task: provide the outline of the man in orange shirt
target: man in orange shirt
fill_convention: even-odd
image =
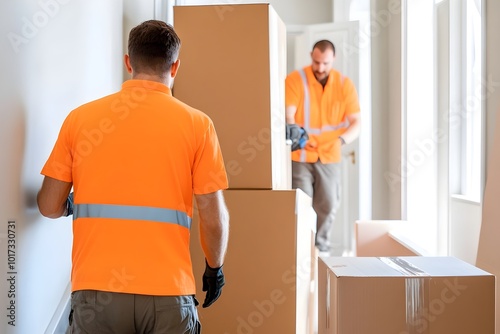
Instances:
[[[206,257],[206,268],[203,278],[203,290],[207,292],[203,307],[208,307],[219,298],[224,281],[222,267],[227,247],[229,219],[222,192],[228,186],[224,163],[213,123],[207,115],[172,97],[171,88],[180,63],[178,59],[180,40],[172,27],[163,22],[152,20],[138,25],[130,33],[125,65],[132,78],[123,84],[121,91],[81,106],[70,113],[64,122],[53,150],[42,171],[45,177],[37,198],[39,209],[44,216],[54,218],[73,214],[72,290],[70,322],[70,333],[200,333],[200,326],[196,309],[195,286],[189,249],[190,226],[193,213],[193,194],[199,210],[201,243]],[[73,186],[74,195],[67,196]]]
[[[359,136],[360,128],[360,109],[356,90],[351,80],[331,68],[335,58],[335,47],[329,40],[321,40],[315,44],[311,53],[312,64],[298,71],[293,72],[286,77],[286,120],[288,124],[296,124],[304,129],[309,138],[304,147],[292,153],[292,188],[299,188],[313,198],[313,207],[317,214],[317,224],[316,245],[320,252],[330,252],[332,247],[330,239],[331,227],[340,203],[341,171],[340,167],[341,153],[341,146],[353,141]]]

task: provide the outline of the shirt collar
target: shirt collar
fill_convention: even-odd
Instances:
[[[158,91],[162,93],[164,93],[168,95],[172,95],[170,88],[165,85],[165,84],[158,82],[146,80],[131,79],[126,81],[122,84],[122,90],[127,89],[131,89],[135,88],[147,90],[152,91]]]

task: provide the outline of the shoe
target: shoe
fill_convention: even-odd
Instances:
[[[331,256],[329,251],[319,251],[318,253],[318,257],[329,257]]]
[[[331,255],[331,251],[330,247],[323,245],[316,245],[316,248],[318,252],[318,256],[321,257],[330,257]]]

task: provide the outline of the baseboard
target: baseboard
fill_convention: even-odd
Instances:
[[[52,318],[44,333],[45,334],[65,334],[69,326],[69,315],[71,307],[70,303],[71,297],[71,283],[68,284]]]

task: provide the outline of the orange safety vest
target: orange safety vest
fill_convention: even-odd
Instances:
[[[72,291],[85,289],[151,295],[190,295],[196,293],[189,248],[190,227],[193,210],[193,194],[204,194],[227,188],[227,179],[221,152],[213,124],[207,115],[182,103],[173,97],[168,87],[159,83],[140,80],[129,80],[123,84],[121,91],[80,107],[71,112],[65,120],[54,148],[42,171],[44,175],[63,181],[73,183],[74,195],[72,272]]]
[[[292,152],[292,161],[313,163],[319,160],[323,163],[332,163],[341,161],[341,144],[338,138],[350,126],[346,116],[360,111],[356,90],[351,80],[335,70],[331,70],[327,83],[324,88],[316,79],[310,65],[289,75],[286,80],[286,106],[296,106],[295,123],[305,129],[309,135],[308,143],[304,149]]]

